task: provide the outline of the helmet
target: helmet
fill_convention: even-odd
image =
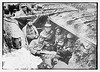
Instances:
[[[73,38],[73,36],[70,32],[68,35],[67,33],[67,38]]]

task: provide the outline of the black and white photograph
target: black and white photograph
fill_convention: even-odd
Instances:
[[[36,2],[32,1],[34,2],[2,2],[2,70],[67,70],[97,70],[98,68],[98,2],[49,2]]]

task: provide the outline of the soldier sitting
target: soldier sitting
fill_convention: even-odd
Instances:
[[[40,54],[43,47],[44,47],[45,43],[45,41],[44,43],[45,38],[41,36],[39,37],[37,38],[39,39],[32,40],[30,44],[29,45],[29,49],[32,54],[37,55],[35,54]]]
[[[54,34],[54,33],[51,27],[51,24],[45,24],[45,28],[44,29],[40,34],[40,36],[42,36],[46,39],[44,40],[53,44],[54,38],[53,40],[54,36],[53,38]]]
[[[28,44],[34,39],[38,37],[38,35],[39,35],[37,30],[35,26],[34,26],[32,21],[28,22],[26,26],[22,29],[26,38],[27,38],[28,42]]]

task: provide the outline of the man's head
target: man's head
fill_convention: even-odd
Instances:
[[[27,5],[23,4],[22,6],[21,4],[21,8],[23,11],[27,11]]]
[[[56,34],[60,34],[61,32],[61,28],[59,27],[54,28],[56,29]]]
[[[51,24],[45,24],[45,30],[46,32],[50,32],[51,30]]]
[[[60,34],[61,32],[61,30],[60,29],[56,29],[56,34]]]
[[[67,38],[73,38],[73,35],[70,33],[68,33],[67,36]]]
[[[32,26],[33,24],[33,22],[29,21],[27,24],[28,26]]]

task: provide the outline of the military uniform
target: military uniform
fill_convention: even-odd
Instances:
[[[33,39],[29,45],[29,50],[30,50],[32,54],[36,54],[36,52],[42,50],[42,49],[45,44],[43,41],[43,43],[39,43],[38,40],[39,39],[35,39],[34,41]]]
[[[54,32],[51,30],[48,34],[44,29],[40,34],[41,37],[42,35],[45,39],[45,41],[49,42],[53,42],[53,38]]]

